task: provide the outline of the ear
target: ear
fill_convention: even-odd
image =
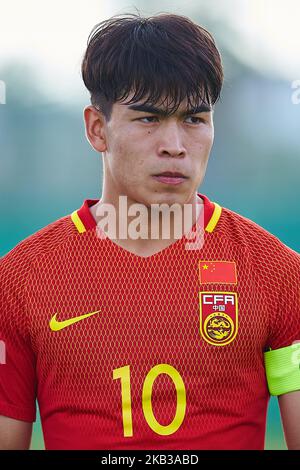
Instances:
[[[106,140],[105,127],[106,121],[103,113],[95,108],[95,107],[91,105],[84,108],[83,115],[84,113],[85,130],[86,136],[89,142],[94,149],[99,152],[103,152],[107,150]]]

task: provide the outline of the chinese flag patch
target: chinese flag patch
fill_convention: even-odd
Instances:
[[[237,284],[236,265],[234,261],[199,261],[199,270],[200,284],[218,283],[225,284]]]

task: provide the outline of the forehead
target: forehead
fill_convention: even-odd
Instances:
[[[133,98],[134,94],[132,91],[127,98],[122,100],[115,103],[118,107],[118,111],[128,112],[132,112],[131,106],[137,106],[145,104],[147,105],[166,112],[174,106],[174,102],[169,96],[163,95],[157,103],[151,102],[147,102],[147,96],[142,99],[138,101],[132,102],[129,101]],[[203,111],[211,111],[210,106],[205,103],[190,103],[186,97],[185,99],[181,101],[176,111],[176,114],[179,114],[188,110],[194,109],[201,104],[203,108],[202,112]]]

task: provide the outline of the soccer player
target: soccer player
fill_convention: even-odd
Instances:
[[[297,342],[300,338],[300,256],[257,224],[211,200],[197,191],[204,177],[214,136],[213,112],[220,95],[223,79],[221,57],[211,34],[187,18],[169,13],[146,18],[136,15],[119,15],[97,25],[90,36],[82,65],[83,80],[91,95],[91,103],[84,111],[87,138],[95,150],[103,155],[104,174],[102,196],[96,200],[86,199],[80,208],[54,222],[22,241],[1,260],[0,338],[2,347],[0,370],[0,448],[28,449],[38,400],[46,449],[263,449],[267,408],[270,395],[278,396],[286,439],[289,449],[300,449],[300,356]],[[161,224],[154,237],[155,222],[163,222],[168,213],[162,207],[188,209],[189,218],[181,237],[175,237],[175,230],[186,215],[169,212],[170,237],[163,237]],[[136,224],[137,204],[144,223]],[[192,243],[192,235],[198,237],[198,245]]]

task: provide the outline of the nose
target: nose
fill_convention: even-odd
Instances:
[[[186,154],[186,150],[182,142],[182,138],[178,124],[175,122],[170,122],[161,127],[161,134],[158,149],[158,155],[162,157],[166,156],[171,157],[183,158]]]

